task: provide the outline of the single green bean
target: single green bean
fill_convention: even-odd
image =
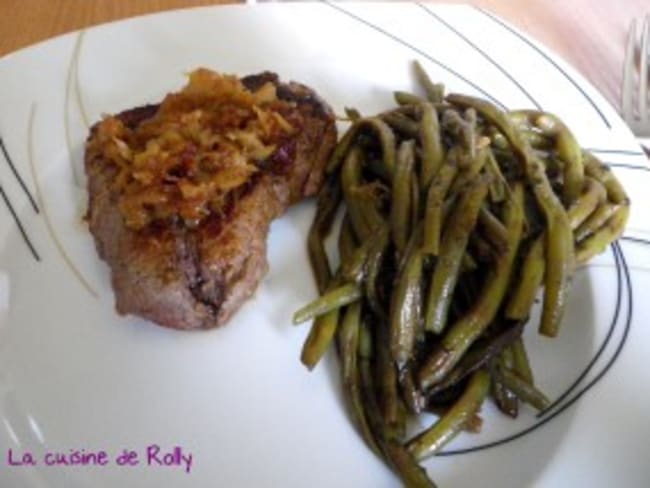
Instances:
[[[594,178],[602,183],[607,191],[608,199],[612,202],[618,204],[628,203],[629,199],[620,182],[614,175],[609,167],[600,162],[594,155],[584,150],[583,155],[585,159],[585,170],[588,175]]]
[[[369,222],[367,222],[355,200],[355,190],[361,183],[362,159],[362,153],[360,148],[353,146],[347,154],[344,161],[341,173],[341,183],[344,197],[349,217],[356,236],[362,240],[373,232]]]
[[[330,232],[341,198],[341,189],[337,178],[331,178],[322,186],[318,197],[316,214],[308,234],[308,252],[311,265],[317,284],[318,289],[320,293],[324,292],[330,281],[332,276],[328,258],[324,246],[324,239]]]
[[[509,368],[500,367],[498,370],[499,375],[505,386],[512,391],[523,401],[529,404],[539,410],[543,410],[549,406],[550,402],[544,394],[534,386],[528,383]]]
[[[508,184],[490,147],[488,146],[488,152],[485,166],[487,174],[491,175],[490,186],[490,198],[493,203],[501,203],[507,196],[508,188]]]
[[[575,241],[579,243],[585,240],[589,236],[593,234],[603,227],[620,208],[627,205],[606,202],[600,205],[592,212],[574,232]]]
[[[389,174],[392,174],[395,164],[395,136],[393,132],[387,124],[377,117],[370,117],[357,120],[347,131],[340,140],[328,162],[326,169],[327,174],[335,173],[343,163],[347,154],[352,147],[359,133],[364,129],[368,129],[374,132],[379,139],[382,151],[384,165]]]
[[[405,404],[412,413],[418,414],[422,412],[426,405],[426,399],[417,387],[415,381],[414,375],[411,367],[408,365],[401,369],[399,376],[399,381],[401,386],[402,396]]]
[[[413,65],[416,77],[420,85],[424,90],[429,101],[433,103],[441,103],[444,99],[444,85],[440,84],[435,84],[433,83],[424,69],[418,61],[414,61]]]
[[[420,175],[420,186],[422,191],[426,191],[434,177],[443,163],[445,158],[444,149],[441,139],[439,121],[437,113],[434,107],[431,103],[421,103],[422,113],[419,128],[419,138],[422,149]]]
[[[470,160],[469,165],[458,174],[452,185],[450,192],[453,194],[459,192],[479,175],[486,163],[488,155],[488,147],[485,146],[480,148]]]
[[[360,112],[355,108],[349,107],[345,107],[344,110],[348,119],[349,119],[353,122],[355,122],[363,118]]]
[[[414,94],[408,92],[400,91],[396,91],[393,93],[395,101],[399,105],[414,105],[426,101],[426,100]]]
[[[475,227],[480,208],[487,195],[488,185],[486,179],[478,179],[465,193],[460,196],[460,201],[450,216],[442,240],[439,258],[431,278],[425,313],[425,329],[440,335],[445,327],[449,308],[459,276],[462,260],[466,250],[469,237]]]
[[[384,258],[388,249],[389,241],[389,232],[388,227],[384,225],[378,230],[377,234],[372,240],[373,244],[369,250],[366,266],[366,278],[363,282],[366,298],[371,309],[377,318],[383,318],[387,316],[387,313],[378,294],[377,284]]]
[[[477,370],[472,376],[465,391],[461,397],[451,409],[429,428],[408,442],[406,446],[416,459],[422,460],[434,455],[462,430],[470,418],[478,412],[488,392],[490,383],[489,374],[484,370]]]
[[[502,223],[492,212],[486,204],[483,204],[479,212],[478,221],[486,238],[494,245],[496,249],[503,249],[507,241],[507,231]]]
[[[586,263],[591,257],[604,251],[609,244],[619,238],[622,234],[629,215],[629,205],[620,205],[616,211],[602,227],[579,243],[576,249],[576,259],[578,263]]]
[[[545,237],[541,236],[534,241],[528,250],[521,267],[521,275],[517,281],[515,290],[509,300],[505,310],[505,317],[512,319],[524,319],[528,318],[536,296],[544,277],[545,270],[544,249]]]
[[[416,121],[397,111],[390,111],[382,114],[381,119],[389,125],[394,130],[410,138],[414,138],[418,136],[419,126]]]
[[[366,443],[376,454],[380,456],[380,451],[376,443],[365,415],[361,391],[360,374],[358,364],[358,357],[361,315],[361,302],[355,302],[346,308],[342,321],[337,333],[339,355],[341,360],[341,371],[346,401],[350,412],[361,435]]]
[[[391,232],[394,243],[399,253],[403,252],[405,246],[409,235],[409,221],[411,204],[410,191],[411,193],[410,182],[413,173],[415,156],[415,143],[412,139],[401,143],[398,152],[398,163],[396,167],[393,181],[392,194],[392,201],[390,214]]]
[[[524,321],[518,321],[515,325],[510,326],[493,337],[482,339],[476,342],[474,346],[465,354],[459,362],[441,382],[434,385],[427,393],[428,397],[431,398],[440,392],[457,384],[469,375],[480,368],[487,366],[490,361],[498,356],[502,350],[517,341],[521,336],[524,324]]]
[[[522,379],[530,384],[534,384],[534,379],[532,370],[523,340],[520,336],[512,343],[511,347],[513,355],[514,367],[513,369]]]
[[[584,187],[582,194],[569,208],[567,212],[569,217],[571,228],[575,230],[594,212],[599,205],[605,202],[607,196],[606,191],[603,185],[595,179],[588,176],[585,179]]]
[[[339,232],[338,245],[339,254],[341,262],[345,262],[350,259],[353,254],[357,244],[354,234],[354,231],[351,225],[349,214],[346,212],[343,218]]]
[[[315,300],[296,311],[293,316],[293,324],[299,324],[330,312],[331,311],[354,302],[360,299],[362,295],[360,287],[355,283],[349,283],[332,288]]]
[[[418,321],[421,321],[421,307],[422,297],[421,280],[423,265],[421,252],[416,248],[407,259],[406,264],[397,279],[396,285],[392,295],[390,311],[390,333],[391,355],[398,367],[402,368],[411,358],[416,338]]]
[[[438,255],[443,223],[443,205],[450,186],[457,172],[457,166],[453,163],[453,159],[448,159],[443,165],[430,184],[426,204],[424,222],[424,233],[423,252],[429,254],[436,256]]]
[[[498,408],[505,414],[513,418],[518,417],[519,404],[517,396],[505,385],[499,374],[496,373],[497,368],[512,368],[514,363],[512,353],[510,348],[505,348],[499,356],[493,362],[491,369],[491,380],[492,392]]]
[[[374,347],[377,352],[375,365],[377,382],[378,398],[382,414],[382,418],[385,425],[396,432],[402,431],[403,429],[399,412],[400,404],[400,399],[398,389],[398,375],[392,357],[392,348],[391,337],[392,331],[388,330],[388,325],[384,323],[380,323],[375,326],[375,343]]]
[[[323,315],[316,317],[305,341],[303,347],[301,354],[301,362],[310,370],[312,370],[325,353],[331,344],[335,336],[338,325],[340,308],[337,308]]]

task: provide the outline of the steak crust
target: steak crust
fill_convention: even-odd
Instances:
[[[331,108],[309,88],[297,83],[282,83],[274,73],[267,72],[242,78],[242,83],[251,91],[268,82],[275,84],[278,98],[292,102],[304,122],[299,131],[281,145],[262,165],[263,169],[251,177],[219,214],[212,214],[195,227],[189,227],[179,220],[170,220],[135,230],[126,226],[118,204],[119,194],[111,189],[118,170],[96,152],[87,150],[85,161],[89,197],[87,219],[99,256],[109,265],[117,313],[137,315],[163,326],[178,329],[203,329],[223,325],[252,294],[268,268],[266,257],[266,239],[271,221],[282,214],[289,205],[314,194],[322,183],[325,164],[336,143],[336,128]],[[160,105],[149,105],[128,110],[115,116],[126,126],[132,129],[155,115]],[[96,124],[91,130],[87,143],[88,148],[98,133]]]

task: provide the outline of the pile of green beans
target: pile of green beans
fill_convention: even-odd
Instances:
[[[629,210],[629,199],[610,169],[581,148],[568,128],[555,115],[531,110],[504,112],[485,100],[457,94],[444,95],[443,86],[432,83],[418,64],[415,69],[426,96],[395,92],[396,108],[367,118],[352,109],[346,110],[351,125],[332,154],[308,239],[309,256],[321,296],[294,314],[295,324],[314,319],[300,359],[311,370],[334,342],[337,348],[348,409],[367,445],[410,487],[436,486],[418,462],[436,454],[461,431],[475,432],[481,428],[480,407],[489,396],[503,413],[515,417],[522,402],[543,411],[550,402],[535,385],[522,334],[539,290],[544,289],[539,333],[552,337],[558,335],[572,272],[622,234]],[[333,270],[324,245],[342,205],[345,209],[338,239],[340,265]],[[406,433],[408,419],[423,412],[436,413],[438,421],[410,439]]]

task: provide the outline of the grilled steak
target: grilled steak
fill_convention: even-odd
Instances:
[[[225,323],[255,289],[267,269],[266,238],[271,220],[280,215],[289,205],[315,193],[322,182],[324,166],[337,140],[333,112],[311,89],[296,83],[281,83],[273,72],[238,79],[199,69],[190,75],[190,83],[179,93],[169,94],[161,104],[136,108],[102,120],[92,128],[86,146],[85,168],[88,178],[88,222],[100,257],[109,264],[118,313],[138,315],[167,327],[183,329],[209,328]]]

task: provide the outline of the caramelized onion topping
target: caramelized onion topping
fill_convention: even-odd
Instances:
[[[136,230],[142,229],[156,221],[179,219],[188,227],[195,227],[211,213],[219,213],[230,192],[235,192],[263,167],[265,162],[300,128],[301,121],[293,103],[278,98],[275,85],[269,82],[253,92],[248,90],[237,77],[221,74],[205,69],[198,69],[189,74],[189,82],[180,92],[167,95],[153,116],[132,129],[115,116],[107,116],[97,125],[95,134],[88,146],[93,161],[107,162],[116,168],[111,190],[119,197],[118,205],[127,227]]]

